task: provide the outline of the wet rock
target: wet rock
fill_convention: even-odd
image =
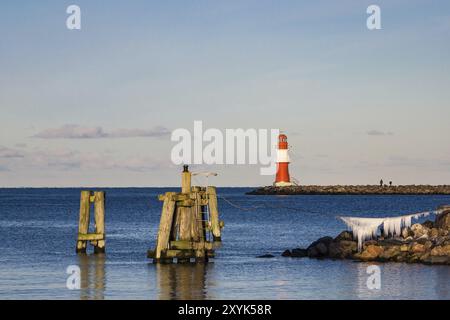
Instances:
[[[439,235],[439,229],[435,228],[431,228],[429,234],[430,238],[437,238]]]
[[[355,241],[343,240],[339,241],[334,241],[330,243],[328,249],[328,253],[330,258],[339,258],[341,259],[348,258],[352,257],[353,254],[357,252],[357,242]]]
[[[433,256],[449,256],[450,258],[450,245],[445,245],[441,246],[437,246],[432,249],[430,255]]]
[[[377,245],[378,243],[378,241],[376,240],[369,240],[365,242],[364,241],[363,247],[366,247],[372,245]]]
[[[327,247],[333,240],[333,238],[328,236],[324,237],[323,237],[313,242],[308,248],[311,247],[313,247],[321,243],[325,244]]]
[[[407,262],[410,263],[416,263],[420,262],[420,257],[423,255],[420,253],[414,253],[410,255],[409,256]]]
[[[307,251],[306,249],[297,248],[292,250],[291,257],[301,258],[304,257],[308,256]]]
[[[448,256],[431,256],[431,264],[446,264],[450,265],[450,257]]]
[[[407,262],[409,259],[409,254],[406,252],[400,252],[399,254],[395,256],[394,261],[397,262]]]
[[[414,235],[413,231],[408,227],[409,228],[404,228],[402,231],[402,236],[404,239],[408,239],[409,237],[413,237]]]
[[[449,230],[450,232],[450,207],[447,206],[445,207],[448,207],[448,211],[445,211],[445,212],[438,215],[437,216],[435,222],[435,227],[441,229]]]
[[[257,257],[258,258],[274,258],[275,256],[271,254],[266,254],[262,255]]]
[[[370,245],[362,252],[363,253],[357,254],[354,256],[364,261],[371,261],[376,259],[383,253],[384,249],[383,247],[374,245]]]
[[[423,223],[422,224],[423,226],[428,228],[431,229],[434,227],[434,222],[433,222],[429,220],[428,220]]]
[[[322,242],[318,244],[317,243],[316,247],[315,247],[318,252],[320,256],[326,256],[328,253],[328,246],[324,243]]]
[[[380,260],[385,261],[392,260],[398,256],[401,253],[400,246],[387,246],[383,249],[385,250],[379,255]]]
[[[324,257],[328,255],[328,248],[329,244],[333,241],[333,238],[329,237],[323,237],[312,243],[307,249],[307,255],[310,257]]]
[[[286,257],[291,257],[291,255],[292,255],[290,250],[285,250],[281,255],[281,256]]]
[[[416,238],[420,238],[424,236],[428,236],[429,229],[421,224],[417,223],[418,224],[414,224],[411,228],[412,233],[413,231],[413,237]]]
[[[408,252],[409,250],[409,245],[405,244],[400,246],[400,251],[403,252]]]
[[[410,247],[410,251],[413,253],[424,253],[427,249],[424,244],[416,243],[412,243]]]
[[[336,241],[343,241],[341,240],[352,241],[353,239],[353,234],[351,232],[347,231],[343,231],[333,240]]]
[[[307,250],[307,256],[312,258],[316,258],[320,257],[319,251],[315,248],[317,247],[312,247],[308,249]]]

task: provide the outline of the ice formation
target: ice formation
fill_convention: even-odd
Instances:
[[[416,219],[428,216],[433,213],[436,214],[441,213],[438,211],[430,211],[397,217],[375,218],[342,217],[340,217],[349,228],[358,241],[358,250],[361,251],[363,242],[366,240],[374,238],[378,233],[382,225],[383,233],[386,236],[400,236],[403,228],[411,226],[412,219]]]

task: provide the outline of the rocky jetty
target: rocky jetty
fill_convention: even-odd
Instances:
[[[280,187],[270,186],[262,187],[247,193],[249,195],[450,195],[450,185],[440,185],[436,186],[428,185],[407,185],[391,186],[365,185],[338,185],[328,186],[308,185],[296,186]]]
[[[365,241],[360,252],[358,250],[358,244],[351,232],[343,231],[336,238],[328,237],[324,237],[315,241],[306,248],[299,248],[283,252],[281,256],[288,257],[299,257],[341,259],[350,259],[360,261],[399,262],[450,265],[450,210],[436,216],[435,221],[427,221],[421,224],[417,223],[408,228],[403,229],[401,237],[388,239],[381,236],[373,240]]]

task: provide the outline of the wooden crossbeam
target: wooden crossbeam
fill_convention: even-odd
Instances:
[[[78,236],[78,241],[88,241],[103,240],[105,239],[105,235],[102,233],[95,233],[83,234],[79,233]]]

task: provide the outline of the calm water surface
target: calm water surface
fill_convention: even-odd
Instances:
[[[107,233],[107,254],[80,256],[75,254],[79,204],[79,189],[0,189],[0,299],[400,299],[450,299],[450,267],[401,264],[394,263],[380,264],[382,281],[380,290],[369,290],[366,285],[368,264],[349,261],[340,261],[284,258],[278,256],[287,248],[304,247],[321,236],[338,234],[345,226],[335,217],[339,215],[353,215],[370,217],[406,214],[435,208],[442,204],[450,204],[450,196],[246,196],[243,188],[219,188],[219,195],[244,207],[260,207],[252,211],[241,211],[219,198],[220,217],[226,222],[223,232],[223,246],[217,252],[213,263],[205,265],[154,265],[145,258],[147,249],[154,247],[160,214],[161,204],[157,199],[157,195],[174,189],[142,188],[121,189],[107,189],[106,229]],[[81,270],[81,290],[68,290],[66,268],[70,265],[78,265]],[[261,259],[255,256],[271,252],[277,258]]]

